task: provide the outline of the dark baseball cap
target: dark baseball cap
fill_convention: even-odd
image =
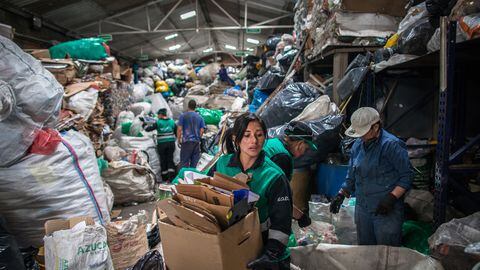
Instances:
[[[166,108],[162,108],[158,110],[157,114],[163,115],[167,115],[167,109]]]
[[[313,141],[313,132],[311,128],[306,124],[302,122],[298,121],[291,121],[287,126],[285,131],[285,135],[289,137],[290,139],[295,140],[302,140],[306,142],[312,150],[317,150],[317,148]]]

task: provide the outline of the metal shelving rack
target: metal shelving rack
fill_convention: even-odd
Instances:
[[[456,21],[447,21],[447,18],[442,18],[441,23],[440,75],[440,87],[438,111],[438,134],[437,138],[438,142],[436,152],[434,207],[434,227],[436,228],[446,221],[446,212],[448,201],[449,186],[455,184],[452,177],[453,174],[480,171],[480,167],[476,165],[459,164],[459,160],[469,149],[480,141],[480,134],[476,136],[467,143],[465,137],[465,120],[458,111],[454,115],[454,107],[456,104],[455,110],[460,110],[465,108],[465,89],[459,86],[460,79],[455,77],[457,57],[457,53],[461,53],[464,49],[468,49],[468,47],[457,48],[456,39]],[[479,42],[467,44],[474,46]]]

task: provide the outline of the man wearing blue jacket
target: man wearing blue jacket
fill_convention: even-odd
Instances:
[[[331,213],[338,213],[344,198],[356,194],[355,220],[359,245],[377,245],[400,246],[401,242],[402,225],[404,220],[404,210],[403,201],[405,192],[411,188],[412,170],[405,143],[382,128],[379,114],[374,108],[362,107],[353,113],[351,119],[351,127],[344,133],[348,136],[358,138],[352,148],[346,180],[338,194],[331,202],[330,209]]]

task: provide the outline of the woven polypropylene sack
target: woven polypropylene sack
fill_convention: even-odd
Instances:
[[[0,212],[5,218],[11,231],[15,235],[20,247],[36,246],[42,246],[44,233],[44,224],[47,220],[56,219],[67,219],[79,216],[91,216],[98,222],[108,221],[110,217],[107,202],[107,197],[104,190],[92,144],[87,137],[76,131],[70,131],[62,135],[62,141],[53,154],[48,156],[32,154],[28,155],[15,164],[7,168],[0,168]]]
[[[35,137],[35,131],[44,127],[54,127],[58,118],[61,107],[62,97],[64,92],[62,87],[57,81],[53,75],[42,66],[40,62],[25,52],[10,40],[0,36],[0,86],[2,93],[0,99],[2,103],[0,127],[1,132],[0,141],[0,166],[5,166],[10,165],[25,155]],[[3,111],[4,106],[8,107],[8,110]]]

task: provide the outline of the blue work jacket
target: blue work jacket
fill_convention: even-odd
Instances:
[[[375,212],[380,200],[397,186],[410,190],[413,172],[406,147],[404,142],[388,132],[382,129],[379,137],[373,142],[367,146],[363,143],[361,139],[357,139],[352,147],[348,170],[346,180],[342,187],[346,191],[350,194],[355,193],[357,205],[362,207],[369,212]],[[399,204],[403,202],[400,199]]]

